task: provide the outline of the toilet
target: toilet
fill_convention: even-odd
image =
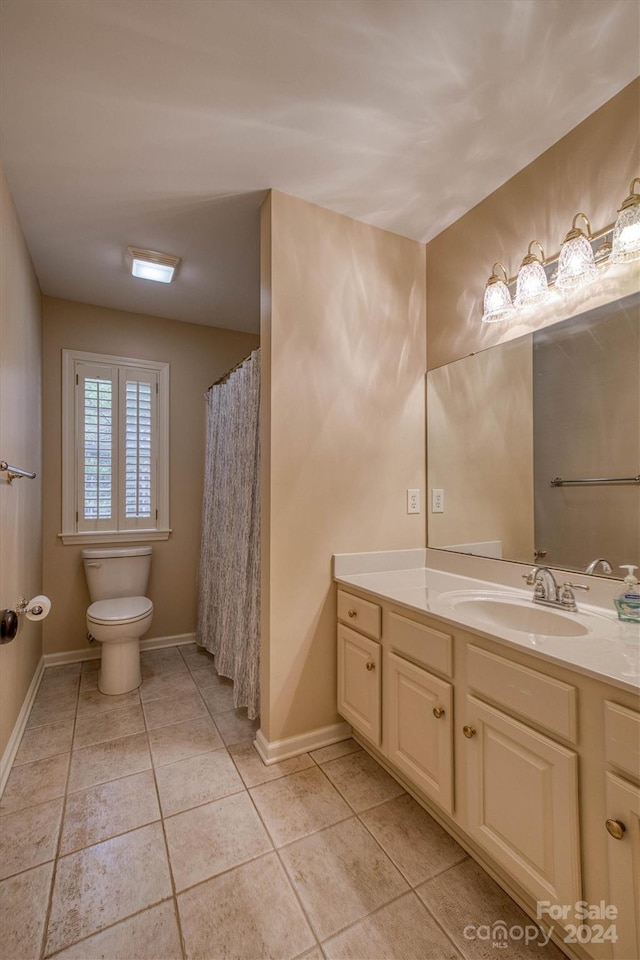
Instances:
[[[150,629],[153,615],[153,602],[145,596],[150,572],[152,546],[131,546],[111,549],[86,549],[81,552],[91,603],[87,611],[86,621],[89,634],[102,644],[101,665],[97,687],[102,693],[110,695],[122,694],[137,688],[141,682],[139,638]]]

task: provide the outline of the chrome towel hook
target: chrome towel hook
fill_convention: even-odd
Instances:
[[[36,473],[27,471],[11,465],[6,462],[8,461],[0,460],[0,472],[7,472],[7,480],[10,485],[14,479],[24,477],[32,479],[36,479]]]

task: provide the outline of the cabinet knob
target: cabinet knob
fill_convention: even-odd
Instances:
[[[438,719],[442,717],[443,716],[445,712],[444,708],[442,708],[438,706],[437,706],[433,708],[433,713],[434,717]]]
[[[477,731],[473,726],[469,725],[465,725],[463,728],[463,733],[466,738],[471,739],[475,735]]]
[[[375,664],[371,661],[367,661],[366,664],[366,670],[371,671],[375,669]]]
[[[357,611],[353,609],[349,609],[348,612],[348,617],[351,618],[355,618],[357,615]]]
[[[625,824],[618,820],[612,819],[607,819],[605,823],[606,828],[611,837],[617,840],[622,840],[625,832],[626,832],[626,828]]]

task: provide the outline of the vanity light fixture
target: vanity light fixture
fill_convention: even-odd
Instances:
[[[492,273],[487,282],[484,295],[484,312],[481,320],[486,323],[501,321],[509,318],[513,313],[514,309],[510,292],[507,285],[508,277],[506,269],[501,262],[495,262],[492,268]],[[504,280],[495,272],[498,267],[502,269],[504,276]]]
[[[566,236],[561,246],[558,261],[558,271],[556,281],[556,285],[561,288],[569,288],[585,285],[595,279],[597,275],[597,269],[593,250],[591,244],[592,234],[590,222],[584,213],[577,213],[573,219],[572,228]],[[588,233],[576,226],[576,221],[581,217],[585,221]]]
[[[619,210],[614,229],[610,259],[612,262],[619,263],[631,262],[640,259],[640,193],[635,193],[635,186],[640,183],[640,177],[636,177],[631,182],[629,195],[623,202]]]
[[[137,278],[164,283],[169,283],[173,280],[175,271],[181,260],[179,257],[158,252],[129,246],[127,250],[127,261],[130,267],[132,275]]]
[[[543,303],[549,298],[550,294],[547,277],[544,267],[545,255],[541,244],[537,240],[533,240],[529,245],[527,254],[524,258],[518,271],[514,304],[519,307]],[[541,259],[530,251],[533,245],[538,245],[541,255]]]

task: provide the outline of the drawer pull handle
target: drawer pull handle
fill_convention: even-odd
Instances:
[[[357,615],[357,611],[353,609],[349,609],[348,612],[348,617],[351,618],[355,618]]]
[[[606,819],[605,825],[608,832],[611,837],[617,840],[622,840],[625,832],[626,832],[626,828],[625,824],[618,820],[612,819]]]
[[[473,726],[469,725],[465,725],[463,728],[463,733],[466,738],[470,739],[476,734],[476,730]]]
[[[445,709],[438,706],[437,706],[433,708],[433,714],[436,719],[440,719],[445,713]]]
[[[375,669],[375,664],[371,661],[367,661],[366,664],[366,670],[371,671]]]

